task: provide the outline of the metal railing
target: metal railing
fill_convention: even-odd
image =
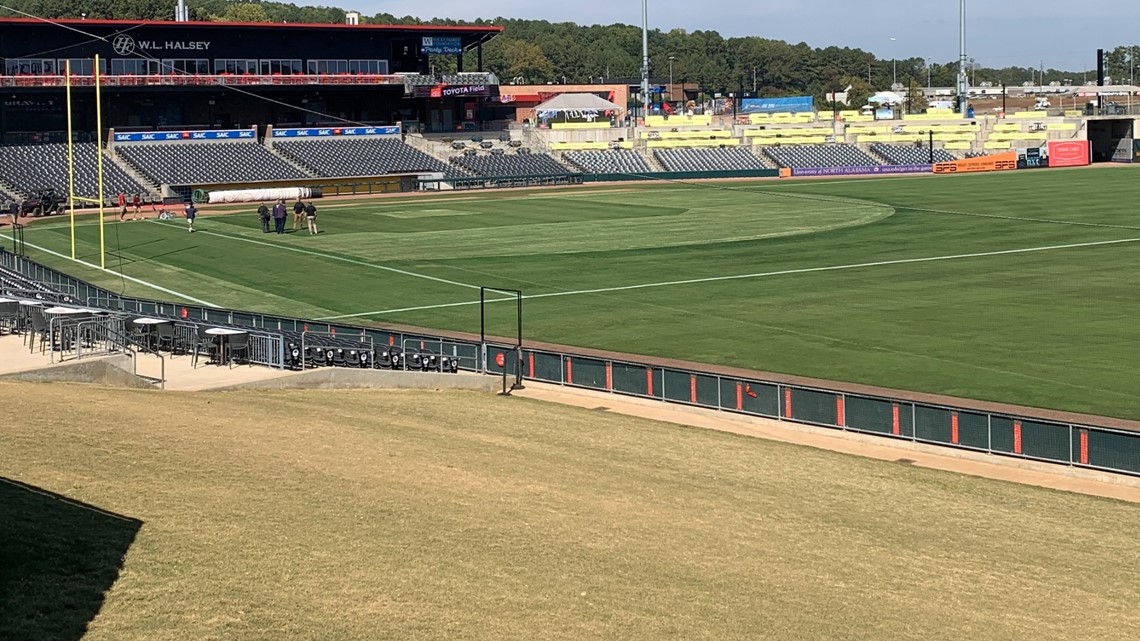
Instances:
[[[1018,414],[841,391],[777,381],[725,375],[710,371],[664,367],[630,360],[610,359],[524,348],[522,359],[511,358],[516,346],[489,342],[488,350],[506,355],[501,367],[490,357],[485,364],[489,374],[515,373],[518,367],[526,379],[798,423],[1004,456],[1140,476],[1140,432],[1045,418],[1028,412]]]

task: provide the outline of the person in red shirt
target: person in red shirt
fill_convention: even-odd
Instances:
[[[120,210],[119,217],[119,221],[123,221],[128,210],[127,205],[126,195],[123,191],[118,194],[118,205]]]

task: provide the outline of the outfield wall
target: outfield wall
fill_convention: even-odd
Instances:
[[[345,337],[359,337],[362,344],[425,348],[457,357],[463,368],[500,376],[522,374],[522,378],[746,415],[764,417],[996,455],[1140,476],[1140,422],[978,401],[680,361],[532,343],[520,350],[503,343],[480,343],[478,336],[418,329],[341,324],[126,297],[110,292],[0,248],[0,265],[19,272],[25,277],[75,291],[75,297],[91,305],[136,314],[234,325],[266,331],[282,330],[329,333]],[[496,365],[496,355],[504,354],[504,366]]]

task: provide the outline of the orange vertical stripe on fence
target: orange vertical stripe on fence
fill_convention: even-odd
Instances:
[[[607,362],[605,370],[606,374],[606,389],[612,391],[613,387],[612,364],[613,363]]]
[[[951,440],[952,444],[959,444],[959,417],[957,412],[951,412]]]
[[[1013,421],[1013,435],[1014,441],[1013,446],[1015,454],[1022,454],[1022,425],[1020,421]]]
[[[696,405],[697,401],[697,379],[695,375],[690,375],[690,402]]]
[[[534,353],[530,353],[528,356],[528,360],[529,378],[535,378],[535,362]]]
[[[743,385],[739,381],[736,385],[736,410],[743,410]]]
[[[393,335],[389,335],[389,346],[394,346],[395,341]]]
[[[784,412],[785,418],[792,418],[792,392],[790,388],[785,388],[784,393]]]
[[[840,427],[845,427],[845,401],[843,395],[836,395],[836,425]]]
[[[1083,465],[1089,465],[1089,435],[1087,431],[1082,430],[1080,433],[1080,463]]]
[[[892,404],[892,434],[897,436],[901,434],[900,419],[900,409],[898,404]]]
[[[566,358],[566,384],[573,384],[572,377],[572,358],[568,356]]]
[[[654,387],[653,372],[652,368],[646,368],[647,388],[647,396],[654,396]]]

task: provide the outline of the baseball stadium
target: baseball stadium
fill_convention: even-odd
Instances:
[[[1140,343],[1135,336],[1140,259],[1135,86],[1108,82],[1009,88],[959,84],[952,107],[931,86],[929,108],[885,91],[852,109],[808,96],[710,96],[662,74],[540,85],[502,78],[483,59],[505,32],[496,24],[377,24],[349,11],[343,24],[191,21],[180,6],[177,21],[0,17],[0,350],[0,385],[7,417],[0,431],[0,639],[919,639],[1127,639],[1139,623],[1132,533],[1140,524]]]

